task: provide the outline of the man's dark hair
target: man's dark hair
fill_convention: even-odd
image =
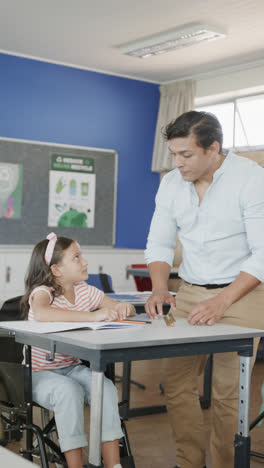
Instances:
[[[176,138],[187,137],[192,134],[195,136],[197,145],[201,147],[206,151],[215,140],[220,144],[220,152],[222,151],[223,135],[222,128],[217,118],[211,113],[203,111],[190,111],[185,113],[184,113],[166,126],[163,134],[166,140],[170,140]]]

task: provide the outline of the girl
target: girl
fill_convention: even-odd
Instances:
[[[32,254],[26,279],[26,291],[22,301],[28,316],[28,320],[47,321],[96,321],[122,319],[128,316],[135,315],[135,309],[131,304],[121,303],[104,296],[103,292],[89,285],[84,280],[88,279],[87,262],[82,255],[79,244],[71,239],[64,237],[58,237],[53,232],[36,245]],[[91,380],[91,372],[89,368],[81,364],[79,359],[55,353],[55,360],[50,362],[46,360],[47,351],[32,347],[32,384],[33,400],[42,406],[54,412],[61,449],[65,456],[69,468],[82,468],[82,447],[87,446],[87,440],[84,430],[84,422],[83,407],[90,402]],[[117,390],[111,381],[105,377],[104,386],[103,416],[102,427],[102,452],[105,468],[121,468],[119,452],[119,439],[123,436],[121,428],[118,407]]]

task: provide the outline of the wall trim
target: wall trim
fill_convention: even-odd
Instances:
[[[41,62],[54,64],[60,66],[82,70],[88,71],[105,75],[115,76],[118,77],[128,79],[135,81],[147,82],[147,83],[159,85],[161,82],[149,80],[150,79],[144,79],[139,77],[116,73],[111,71],[97,69],[74,64],[65,62],[48,59],[42,57],[34,56],[28,54],[24,54],[12,51],[5,50],[0,48],[0,53],[4,54],[32,60]]]
[[[115,153],[118,155],[117,151],[114,149],[102,148],[86,146],[74,145],[49,141],[32,140],[24,139],[9,137],[0,136],[0,139],[6,141],[10,141],[27,143],[32,144],[39,144],[48,146],[52,145],[53,146],[69,148],[76,149],[80,149],[91,150],[95,152],[99,152],[102,151],[111,153]]]
[[[107,255],[111,254],[111,255],[115,254],[122,255],[133,255],[142,254],[145,249],[115,248],[108,246],[102,246],[80,245],[83,251],[88,254],[102,254]],[[25,254],[31,253],[35,245],[8,245],[2,244],[0,247],[0,254],[8,254],[12,253]]]

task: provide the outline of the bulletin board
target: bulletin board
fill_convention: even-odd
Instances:
[[[22,188],[21,213],[19,218],[0,217],[0,244],[21,245],[35,244],[46,237],[49,232],[53,231],[58,235],[76,239],[84,246],[113,246],[115,242],[116,214],[116,191],[118,154],[113,150],[65,145],[0,138],[0,163],[6,163],[18,165],[22,170]],[[52,159],[55,155],[60,155],[66,162],[78,157],[92,162],[96,181],[93,218],[93,226],[89,228],[89,223],[80,227],[75,225],[48,227],[49,207],[49,184],[52,167]],[[88,184],[82,183],[84,194],[88,194]],[[73,182],[70,190],[74,189]],[[65,182],[65,186],[64,190],[68,190]],[[2,185],[6,182],[2,180]]]

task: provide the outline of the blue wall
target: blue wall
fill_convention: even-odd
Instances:
[[[0,135],[4,137],[113,149],[119,153],[117,205],[116,247],[129,248],[144,248],[154,205],[154,198],[159,182],[159,175],[151,173],[151,162],[159,100],[159,90],[157,85],[139,81],[27,59],[0,53]]]

